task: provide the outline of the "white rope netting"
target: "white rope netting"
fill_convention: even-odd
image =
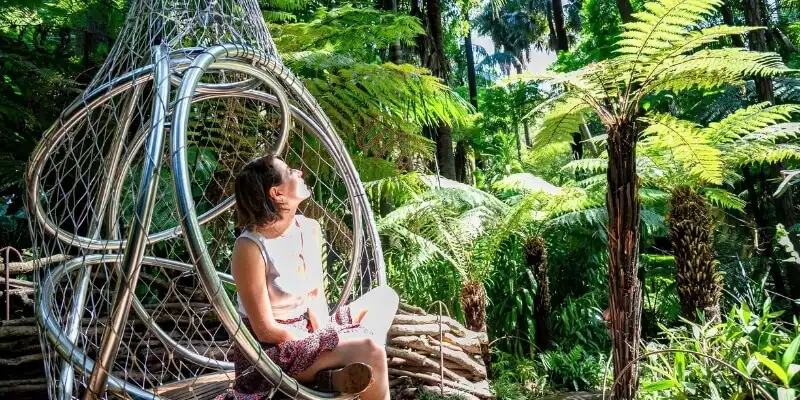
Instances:
[[[51,399],[107,397],[109,393],[134,398],[154,398],[154,388],[176,381],[196,379],[204,374],[234,369],[228,357],[235,342],[261,373],[288,395],[299,398],[332,397],[299,386],[268,360],[235,312],[232,280],[227,274],[235,235],[232,214],[234,176],[250,160],[274,149],[292,166],[302,169],[313,196],[300,207],[304,214],[320,221],[326,237],[324,252],[329,301],[338,306],[385,280],[380,246],[369,205],[355,169],[333,127],[301,82],[282,65],[255,0],[139,0],[131,2],[126,22],[108,58],[90,85],[44,136],[28,165],[26,198],[36,258],[67,255],[67,261],[39,267],[36,305],[42,336]]]

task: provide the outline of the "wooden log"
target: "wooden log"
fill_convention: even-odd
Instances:
[[[402,303],[399,303],[398,309],[409,313],[419,315],[423,315],[427,314],[424,309],[404,303],[400,302]]]
[[[59,254],[48,257],[24,262],[12,262],[8,264],[8,268],[11,275],[26,274],[33,272],[38,265],[62,262],[69,258],[62,254]],[[4,264],[0,261],[0,271],[5,272]]]
[[[442,349],[442,356],[447,359],[455,362],[461,365],[475,375],[482,376],[486,376],[486,370],[485,366],[481,365],[464,352],[454,351],[446,347]],[[433,346],[429,341],[422,337],[406,336],[402,337],[395,337],[390,339],[391,345],[397,345],[406,347],[436,355],[440,354],[438,346]]]
[[[390,376],[407,376],[436,384],[440,384],[441,378],[437,375],[411,372],[390,368],[388,370]],[[442,383],[447,386],[459,389],[482,398],[490,398],[494,396],[490,392],[483,389],[472,387],[474,386],[455,382],[445,379]]]
[[[38,352],[38,353],[20,356],[21,357],[9,358],[0,358],[0,367],[17,367],[33,363],[41,363],[44,359],[42,352]]]
[[[35,286],[34,282],[24,280],[14,279],[9,279],[9,284],[11,287],[24,288],[35,288]],[[0,276],[0,285],[4,285],[5,283],[5,278],[4,276]]]
[[[445,342],[454,344],[471,354],[479,355],[482,354],[481,341],[477,337],[473,338],[467,337],[458,337],[452,334],[446,333],[445,336]]]
[[[443,324],[422,324],[420,325],[392,325],[389,330],[388,336],[409,336],[432,335],[439,335],[440,328],[447,333],[449,327]]]
[[[418,362],[420,367],[434,370],[438,373],[440,370],[446,376],[459,382],[468,383],[467,379],[455,373],[446,367],[442,367],[440,363],[420,355],[408,350],[393,348],[387,345],[386,352],[388,356],[404,358]],[[414,368],[416,366],[409,366],[408,367],[404,367],[401,369]]]
[[[444,330],[460,338],[467,338],[478,341],[477,347],[480,347],[480,343],[488,343],[488,336],[483,332],[477,332],[471,331],[464,327],[461,323],[450,317],[446,316],[441,316],[441,322],[450,328]],[[395,315],[393,322],[394,325],[419,325],[438,324],[440,320],[440,316],[427,314],[428,315]],[[438,331],[435,333],[438,335]]]
[[[462,348],[454,344],[446,342],[440,342],[438,339],[438,335],[436,336],[428,339],[431,344],[432,345],[437,347],[440,345],[445,348],[449,349],[453,351],[465,351]]]

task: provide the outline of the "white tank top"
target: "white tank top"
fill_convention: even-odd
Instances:
[[[319,227],[318,222],[300,215],[295,215],[295,221],[283,235],[275,238],[269,239],[258,233],[246,230],[239,236],[253,241],[258,245],[267,268],[266,274],[267,288],[274,319],[287,319],[296,318],[304,314],[308,309],[309,292],[322,282],[322,258]],[[238,310],[242,316],[247,316],[246,312],[237,292]]]

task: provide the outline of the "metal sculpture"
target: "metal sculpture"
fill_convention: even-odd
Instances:
[[[319,220],[325,231],[329,293],[337,308],[349,299],[385,281],[381,248],[370,208],[356,170],[332,124],[301,82],[282,64],[255,0],[133,0],[125,25],[94,80],[45,135],[32,156],[26,174],[26,202],[36,257],[68,256],[64,262],[38,265],[36,304],[51,398],[98,398],[110,394],[138,399],[156,399],[153,388],[172,382],[196,378],[210,372],[233,370],[227,356],[232,345],[239,345],[258,371],[288,396],[306,399],[338,396],[309,390],[286,376],[265,355],[251,334],[244,328],[232,302],[232,279],[225,271],[234,238],[231,213],[234,174],[249,160],[273,150],[291,163],[301,164],[313,194],[302,211]]]

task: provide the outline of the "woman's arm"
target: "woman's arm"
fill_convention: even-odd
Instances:
[[[267,288],[266,275],[266,262],[262,256],[258,245],[250,240],[238,240],[235,245],[232,258],[232,275],[236,284],[236,289],[257,339],[261,342],[272,344],[276,344],[295,339],[295,335],[275,321],[272,311]]]

